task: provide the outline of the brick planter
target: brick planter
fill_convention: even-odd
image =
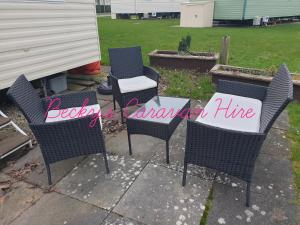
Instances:
[[[169,69],[175,69],[194,70],[201,73],[205,73],[211,70],[216,64],[218,59],[219,59],[219,54],[217,53],[199,52],[194,52],[195,55],[179,55],[177,51],[170,51],[156,50],[148,54],[150,61],[151,66],[155,66],[164,68]]]
[[[211,74],[213,82],[217,85],[218,80],[228,80],[244,82],[248,83],[253,84],[268,86],[272,79],[272,77],[268,71],[250,68],[237,67],[217,64],[211,69],[209,73]],[[300,75],[298,74],[292,74],[294,87],[294,99],[300,101]]]

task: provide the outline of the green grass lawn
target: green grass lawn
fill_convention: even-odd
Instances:
[[[297,188],[298,196],[298,202],[300,205],[300,103],[294,103],[289,105],[288,109],[290,122],[291,126],[288,133],[288,136],[291,143],[291,147],[292,153],[291,159],[293,163],[293,166],[295,174],[294,176],[296,188]]]
[[[161,77],[161,82],[164,83],[167,87],[163,94],[168,96],[187,97],[191,99],[209,100],[215,91],[215,87],[212,84],[211,77],[207,75],[201,75],[186,71],[176,71],[159,69]]]
[[[179,20],[112,20],[108,18],[98,18],[99,30],[101,43],[102,64],[109,64],[108,55],[108,48],[119,47],[126,47],[139,45],[142,46],[145,65],[149,63],[147,54],[155,49],[168,50],[176,50],[180,39],[188,34],[192,35],[192,45],[191,47],[193,51],[220,51],[221,38],[225,35],[231,35],[230,59],[229,64],[239,66],[261,68],[268,68],[272,66],[277,66],[282,63],[286,63],[292,72],[300,72],[300,24],[275,26],[276,27],[256,28],[250,28],[246,27],[240,28],[183,28],[177,27],[179,24]]]

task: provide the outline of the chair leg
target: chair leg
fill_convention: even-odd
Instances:
[[[107,174],[111,173],[110,172],[108,164],[107,156],[105,142],[104,141],[104,137],[102,137],[103,145],[103,152],[102,152],[104,160],[106,171]]]
[[[186,185],[186,181],[187,169],[187,164],[185,161],[184,165],[183,176],[182,182],[182,186],[185,186]]]
[[[246,207],[249,207],[250,205],[250,190],[251,182],[247,182],[246,198]]]
[[[113,95],[113,100],[114,110],[116,110],[116,104],[115,97]]]
[[[166,140],[166,163],[169,164],[170,163],[169,160],[169,140]]]
[[[105,164],[106,172],[108,175],[110,172],[108,164],[107,156],[106,152],[103,152],[103,156]]]
[[[45,164],[48,178],[48,184],[51,185],[52,185],[52,181],[51,176],[50,166],[47,164]]]
[[[132,155],[132,150],[131,141],[130,134],[127,130],[128,138],[129,151],[129,155]]]
[[[124,123],[123,112],[123,108],[121,106],[121,119],[122,125]]]

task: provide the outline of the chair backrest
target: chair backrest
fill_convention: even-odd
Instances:
[[[41,99],[39,97],[36,91],[31,84],[26,78],[24,75],[20,75],[14,83],[9,89],[7,93],[8,97],[17,105],[22,112],[29,123],[43,123],[44,121],[44,112]]]
[[[260,128],[260,132],[267,133],[270,129],[277,118],[293,98],[293,84],[291,75],[286,65],[284,64],[280,67],[279,71],[270,84],[267,90],[266,97],[263,102],[262,106],[261,123]]]
[[[125,78],[130,78],[143,75],[143,62],[142,58],[141,47],[131,47],[129,48],[113,48],[109,49],[109,55],[111,67],[111,71],[113,75],[114,76],[120,79]]]

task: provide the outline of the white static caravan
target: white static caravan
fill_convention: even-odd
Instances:
[[[186,2],[186,0],[111,0],[111,8],[112,18],[116,18],[118,14],[152,14],[161,13],[179,13],[180,11],[180,7],[181,3]]]
[[[0,0],[0,90],[9,87],[19,75],[25,74],[28,79],[33,80],[41,78],[100,60],[100,51],[96,11],[95,6],[95,0]]]

